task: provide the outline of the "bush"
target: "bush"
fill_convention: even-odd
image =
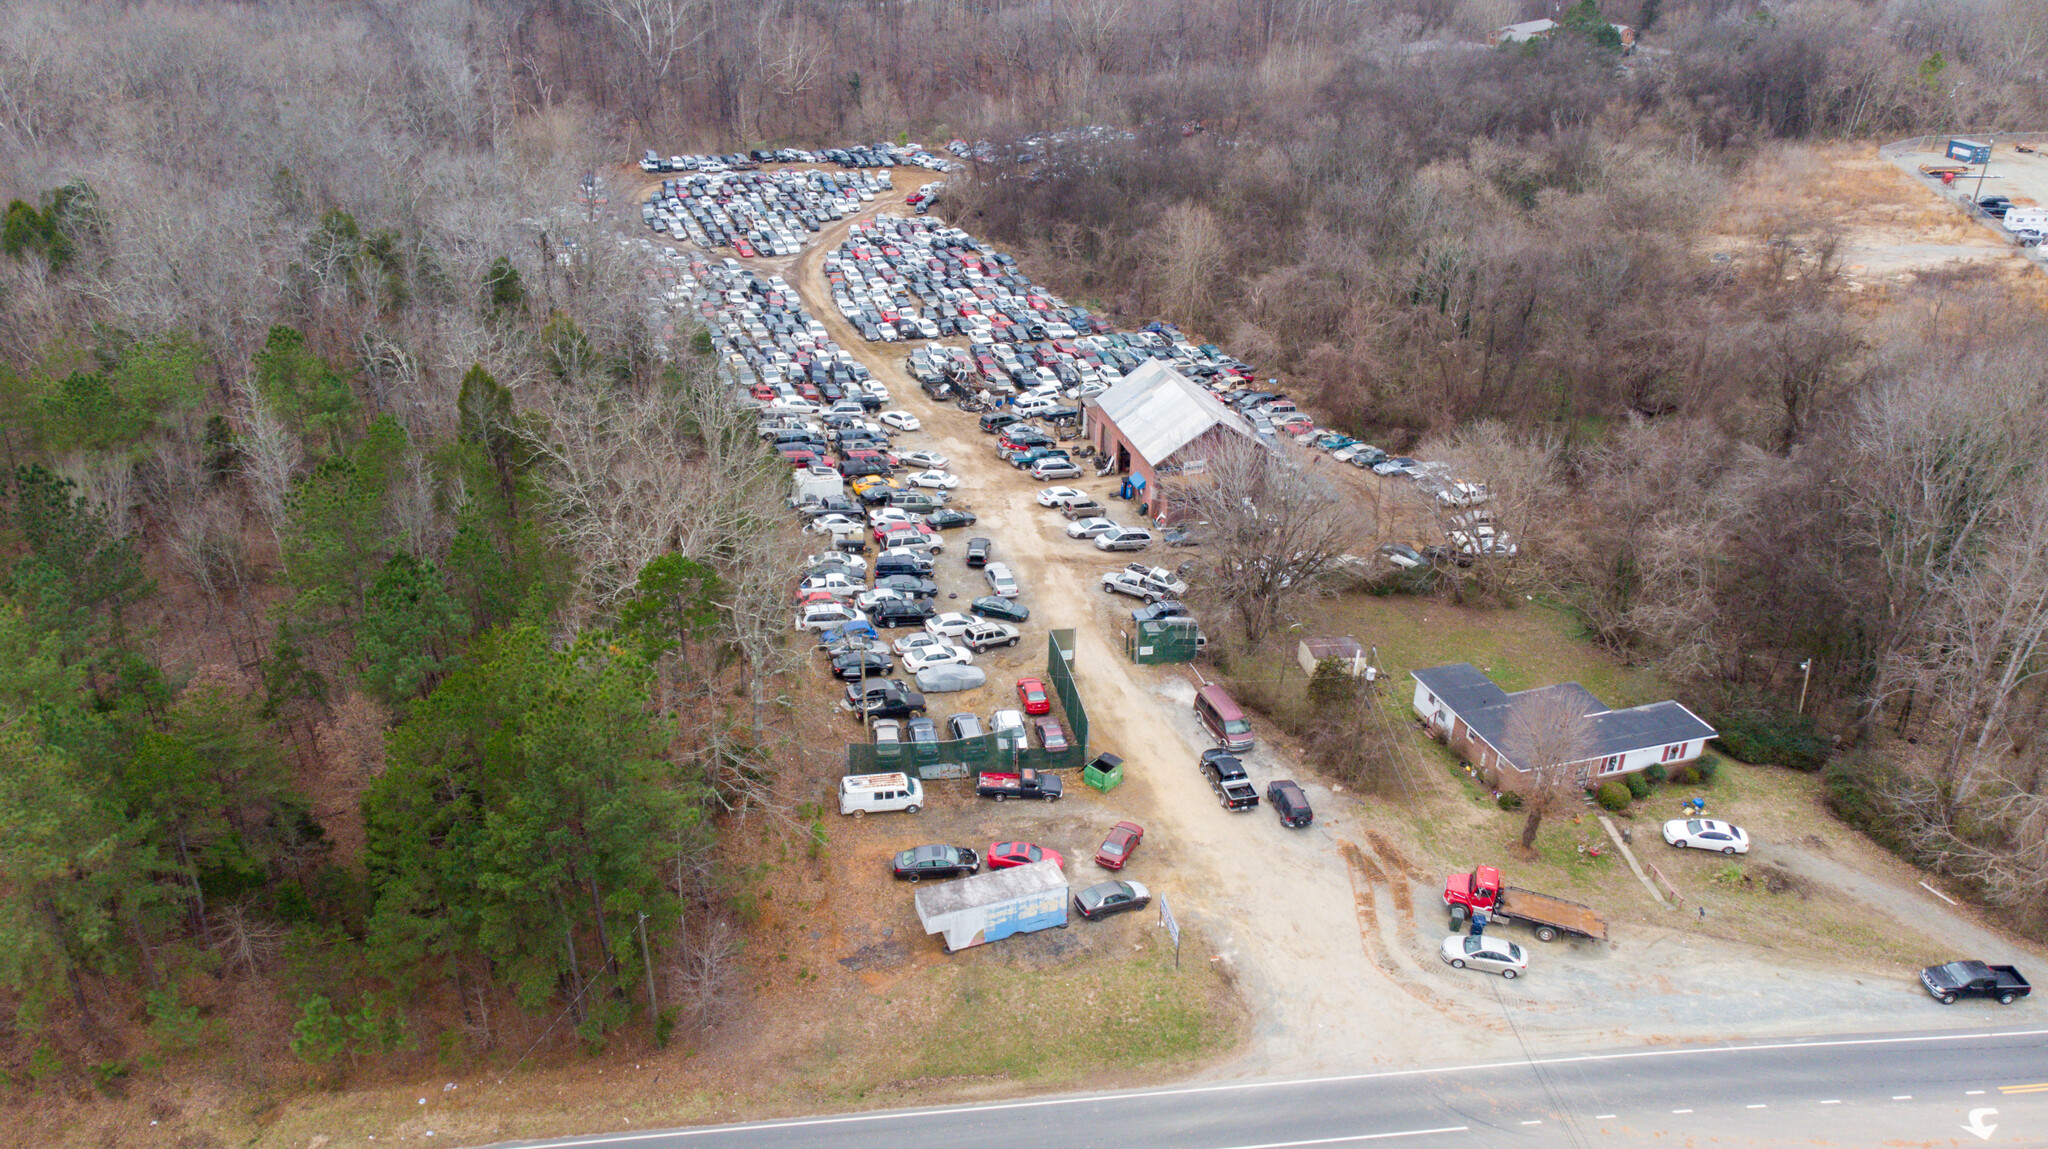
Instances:
[[[1830,744],[1817,730],[1812,716],[1777,710],[1751,708],[1731,711],[1717,716],[1718,741],[1724,751],[1742,761],[1761,764],[1775,764],[1810,772],[1821,769],[1826,763],[1830,752]]]
[[[1702,755],[1700,759],[1677,766],[1670,771],[1669,776],[1670,781],[1680,784],[1710,784],[1718,774],[1718,760],[1711,755]]]
[[[1501,793],[1497,799],[1497,806],[1504,811],[1512,811],[1520,809],[1524,803],[1521,794],[1509,791]]]
[[[1596,792],[1596,799],[1602,807],[1611,812],[1621,812],[1628,807],[1632,799],[1630,788],[1621,780],[1611,780],[1600,785]]]
[[[1650,784],[1662,784],[1668,779],[1668,771],[1662,763],[1653,763],[1640,773]]]
[[[1633,772],[1624,776],[1621,780],[1627,787],[1633,800],[1641,800],[1647,798],[1651,791],[1650,782],[1644,777],[1642,772]]]

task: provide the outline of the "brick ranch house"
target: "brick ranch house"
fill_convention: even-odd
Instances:
[[[1507,723],[1518,702],[1552,693],[1574,700],[1589,722],[1589,755],[1574,763],[1576,779],[1587,787],[1659,764],[1669,767],[1697,759],[1717,731],[1680,703],[1668,700],[1620,710],[1610,709],[1577,683],[1564,683],[1508,694],[1468,662],[1412,671],[1416,684],[1413,706],[1429,731],[1471,763],[1489,784],[1503,791],[1524,791],[1531,781],[1530,765],[1515,761],[1505,747]]]

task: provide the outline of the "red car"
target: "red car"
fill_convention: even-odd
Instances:
[[[1033,843],[1017,841],[992,844],[985,856],[988,866],[992,869],[1010,868],[1049,859],[1064,868],[1064,859],[1058,852]]]
[[[1099,866],[1120,871],[1143,839],[1144,829],[1134,822],[1122,821],[1114,826],[1098,849],[1094,859]]]
[[[1045,715],[1051,712],[1051,701],[1049,693],[1044,683],[1036,678],[1026,678],[1018,681],[1016,688],[1026,715]]]

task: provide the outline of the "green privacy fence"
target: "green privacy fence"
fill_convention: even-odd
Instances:
[[[1068,652],[1073,649],[1073,630],[1053,631],[1049,639],[1045,677],[1059,703],[1070,745],[1064,750],[1047,750],[1030,744],[1027,734],[1018,732],[999,737],[992,734],[933,743],[875,745],[864,741],[846,744],[846,775],[904,772],[923,778],[961,778],[980,771],[1012,771],[1017,769],[1078,770],[1087,764],[1088,717],[1072,674]]]
[[[1201,649],[1201,631],[1195,619],[1177,618],[1135,624],[1133,629],[1125,632],[1126,655],[1138,664],[1183,663],[1192,661]]]

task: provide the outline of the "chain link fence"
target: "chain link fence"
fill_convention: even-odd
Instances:
[[[1023,730],[936,742],[891,744],[847,743],[845,775],[905,772],[924,779],[963,778],[982,771],[1013,772],[1018,769],[1077,770],[1088,764],[1088,716],[1071,671],[1072,629],[1050,634],[1045,678],[1059,704],[1055,719],[1063,715],[1069,742],[1065,750],[1050,750],[1030,745],[1030,732]]]

